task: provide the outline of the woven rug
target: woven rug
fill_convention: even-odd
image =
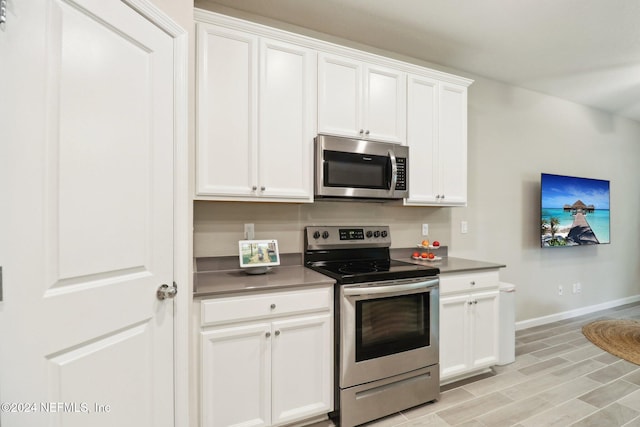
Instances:
[[[624,319],[608,319],[595,321],[583,326],[582,331],[586,338],[602,349],[612,354],[635,364],[640,365],[640,322],[634,320]]]

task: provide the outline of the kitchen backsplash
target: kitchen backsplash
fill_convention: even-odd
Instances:
[[[420,243],[423,239],[421,232],[423,223],[429,224],[429,240],[438,240],[444,245],[450,244],[451,236],[451,208],[423,207],[405,207],[398,203],[322,202],[307,204],[220,202],[196,201],[194,205],[194,257],[211,257],[237,255],[238,241],[244,239],[244,223],[255,223],[255,239],[278,239],[280,253],[301,253],[303,249],[303,230],[306,225],[389,225],[392,239],[392,248],[408,248]]]

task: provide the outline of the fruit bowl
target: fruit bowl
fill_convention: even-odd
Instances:
[[[430,262],[442,260],[442,257],[437,257],[437,256],[433,258],[423,258],[420,256],[412,256],[411,258],[415,260],[426,261],[432,261]]]
[[[433,245],[424,246],[420,244],[417,245],[418,248],[427,249],[437,249],[441,246],[431,246]]]

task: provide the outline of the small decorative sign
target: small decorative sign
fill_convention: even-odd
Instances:
[[[241,268],[246,268],[248,273],[260,274],[268,272],[268,267],[280,265],[280,261],[277,240],[241,240],[239,243],[239,260]]]

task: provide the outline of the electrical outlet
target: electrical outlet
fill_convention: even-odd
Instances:
[[[577,293],[577,283],[573,283],[572,288],[572,293],[575,294]]]
[[[428,224],[422,224],[422,236],[428,236],[429,231],[428,230],[429,228]]]
[[[464,234],[468,233],[468,222],[466,221],[461,221],[460,226],[461,224],[461,233]]]
[[[254,224],[252,223],[246,223],[248,224],[244,224],[244,235],[246,240],[253,240],[255,236],[255,231]]]
[[[581,284],[582,283],[578,282],[576,284],[577,293],[581,293],[582,291]]]
[[[564,286],[560,285],[558,287],[558,295],[561,296],[563,295],[563,287]]]

